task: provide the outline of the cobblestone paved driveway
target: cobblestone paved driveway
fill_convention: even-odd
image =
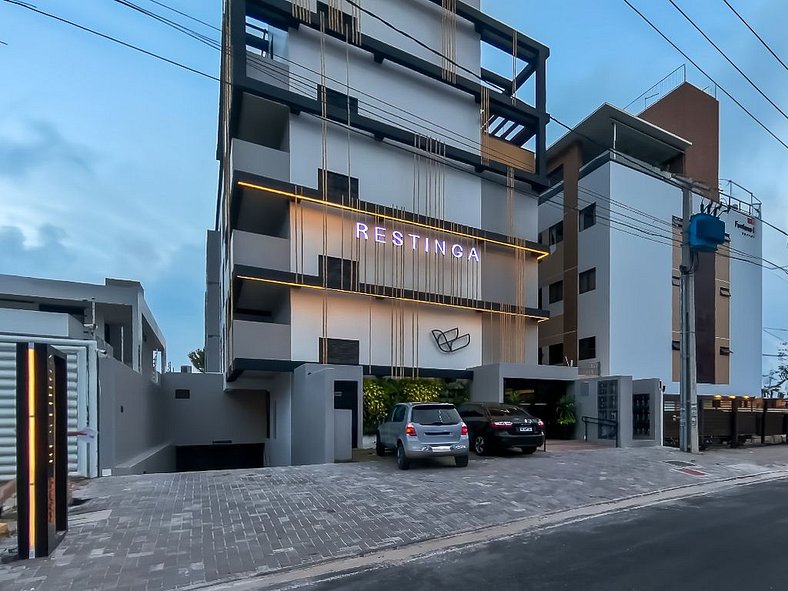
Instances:
[[[92,499],[71,515],[72,526],[67,537],[51,558],[0,564],[0,588],[4,591],[39,590],[172,589],[254,572],[265,572],[471,530],[572,507],[713,479],[751,474],[788,465],[788,445],[771,448],[708,453],[697,458],[698,467],[706,476],[686,474],[668,460],[687,460],[687,455],[670,449],[607,449],[596,451],[552,451],[472,460],[467,468],[456,468],[449,462],[417,466],[405,473],[397,470],[393,458],[375,462],[238,471],[223,471],[105,478],[90,482],[81,494]]]

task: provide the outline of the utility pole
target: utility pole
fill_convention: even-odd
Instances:
[[[696,347],[695,318],[695,302],[693,253],[689,244],[690,221],[692,214],[692,187],[701,187],[686,177],[673,176],[680,182],[683,196],[682,217],[682,247],[680,289],[681,342],[680,350],[681,356],[680,389],[680,450],[692,453],[699,453],[698,424]]]

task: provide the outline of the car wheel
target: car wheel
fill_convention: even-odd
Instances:
[[[382,443],[380,439],[380,435],[378,432],[376,435],[376,442],[375,446],[376,454],[381,457],[385,455],[386,450]]]
[[[485,455],[488,451],[488,443],[484,435],[475,435],[473,442],[473,449],[477,455]]]
[[[468,455],[464,455],[460,456],[455,456],[455,463],[457,467],[465,467],[468,465],[469,457]]]
[[[399,443],[397,449],[397,464],[399,469],[403,470],[407,470],[410,466],[410,462],[405,453],[402,443]]]
[[[522,447],[522,452],[527,455],[533,454],[537,449],[537,447]]]

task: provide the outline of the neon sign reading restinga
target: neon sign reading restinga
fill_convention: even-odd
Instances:
[[[355,225],[355,238],[367,240],[371,239],[378,243],[389,243],[397,247],[405,247],[410,246],[413,251],[419,250],[428,253],[432,252],[445,256],[449,253],[456,258],[465,258],[469,261],[481,262],[476,246],[472,247],[467,251],[461,244],[453,243],[448,243],[444,240],[426,237],[413,233],[406,233],[399,231],[388,231],[385,227],[377,226],[370,227],[366,224],[357,221]]]

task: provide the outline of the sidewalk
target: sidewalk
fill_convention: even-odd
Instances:
[[[0,587],[5,591],[38,590],[152,590],[173,589],[288,568],[454,534],[581,506],[680,486],[788,469],[788,445],[764,448],[714,451],[696,457],[696,463],[687,469],[687,455],[668,448],[577,450],[557,448],[527,456],[517,454],[472,460],[467,468],[454,468],[450,462],[415,467],[406,473],[398,471],[391,456],[384,461],[229,472],[225,471],[104,478],[88,483],[80,495],[92,499],[71,513],[69,534],[50,558],[0,564]]]

